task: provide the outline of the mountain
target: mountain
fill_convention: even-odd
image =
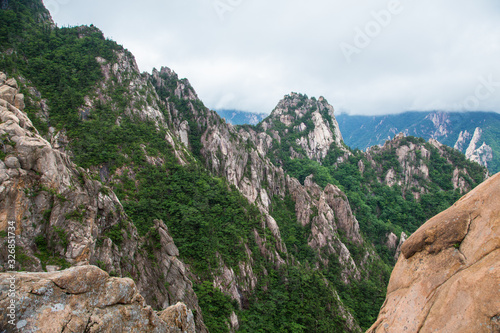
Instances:
[[[500,114],[492,112],[406,112],[401,114],[377,116],[353,116],[341,113],[337,118],[346,143],[350,147],[364,150],[371,146],[380,145],[398,133],[420,137],[427,139],[435,139],[448,146],[457,149],[463,153],[470,159],[488,167],[492,174],[500,171]]]
[[[223,109],[225,110],[216,110],[216,111],[220,117],[225,119],[229,124],[236,125],[243,125],[245,124],[256,125],[264,119],[266,118],[267,114],[261,113],[255,113],[243,111],[233,110],[229,110]]]
[[[500,292],[498,285],[500,278],[500,210],[499,202],[500,194],[500,174],[497,174],[460,199],[455,205],[429,220],[421,227],[402,245],[400,257],[392,273],[389,285],[387,298],[377,320],[367,332],[472,332],[498,332],[500,328]]]
[[[133,278],[143,297],[151,303],[161,304],[165,308],[178,302],[184,302],[190,309],[201,313],[197,297],[188,276],[189,268],[177,258],[179,252],[166,226],[162,221],[154,220],[149,228],[141,233],[126,214],[120,201],[112,190],[101,182],[97,173],[91,173],[74,164],[68,154],[56,148],[60,142],[56,135],[49,141],[42,137],[26,114],[22,110],[33,103],[39,103],[40,111],[44,102],[31,100],[40,92],[33,89],[28,89],[35,95],[21,94],[16,79],[6,79],[5,74],[0,72],[0,131],[2,138],[0,173],[2,188],[0,203],[2,237],[16,235],[16,265],[7,266],[9,253],[6,247],[1,253],[3,270],[52,271],[75,266],[94,264],[106,270],[110,275]],[[206,331],[201,314],[196,317],[198,331]]]
[[[444,210],[486,178],[486,169],[466,159],[464,155],[433,140],[400,136],[365,152],[352,150],[345,144],[333,107],[324,99],[294,93],[284,96],[267,118],[257,125],[230,126],[215,112],[206,108],[187,79],[180,78],[167,66],[141,74],[131,53],[107,38],[94,26],[57,28],[39,0],[10,0],[0,15],[7,33],[0,46],[0,130],[1,142],[0,237],[9,240],[15,228],[16,270],[34,272],[67,270],[62,273],[70,286],[77,278],[70,267],[97,266],[111,277],[131,278],[144,302],[133,308],[155,321],[165,310],[181,301],[193,314],[197,332],[267,331],[324,332],[358,332],[371,326],[383,302],[390,273],[405,239],[432,215]],[[114,280],[89,267],[102,280],[90,279],[96,290],[105,292],[102,282],[115,294],[123,283],[130,287],[122,305],[128,306],[133,289],[130,280]],[[91,294],[80,295],[85,313],[96,311]],[[0,249],[1,271],[9,271],[9,248]],[[31,318],[32,303],[18,312],[23,321]],[[53,280],[53,275],[37,275],[42,281]],[[155,311],[144,310],[143,304],[149,304]],[[58,292],[54,297],[68,297]]]

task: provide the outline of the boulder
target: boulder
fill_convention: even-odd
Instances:
[[[56,272],[44,273],[28,273],[24,272],[6,273],[0,273],[0,329],[9,331],[32,332],[170,332],[180,332],[195,333],[194,317],[191,311],[181,302],[158,313],[145,304],[144,299],[139,293],[134,282],[128,278],[119,278],[111,277],[105,272],[95,266],[86,265]],[[10,301],[14,300],[16,309],[14,322],[8,317]],[[16,288],[16,297],[12,298],[8,295],[13,281]]]
[[[496,174],[463,197],[450,208],[429,220],[402,244],[400,256],[391,276],[386,299],[377,320],[367,332],[494,332],[500,332],[499,320],[500,312],[500,174]]]

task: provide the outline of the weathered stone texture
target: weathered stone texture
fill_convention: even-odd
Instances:
[[[391,276],[386,300],[375,323],[367,332],[500,332],[498,322],[500,309],[500,174],[496,174],[460,199],[455,205],[431,219],[413,234],[401,247],[401,254]]]

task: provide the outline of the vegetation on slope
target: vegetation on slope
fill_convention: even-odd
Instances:
[[[103,38],[102,33],[93,27],[58,28],[45,21],[38,22],[32,19],[41,8],[40,2],[11,0],[8,9],[0,11],[2,22],[8,22],[1,28],[8,30],[1,41],[0,69],[14,76],[27,78],[47,100],[50,111],[48,120],[41,119],[34,104],[26,108],[39,132],[47,134],[49,126],[65,130],[70,142],[69,147],[78,165],[95,170],[107,169],[111,176],[104,178],[116,192],[141,235],[150,232],[154,219],[159,218],[164,220],[173,236],[184,261],[189,264],[198,282],[197,290],[206,323],[211,332],[228,332],[228,315],[233,311],[238,311],[242,331],[253,331],[257,327],[262,331],[273,332],[280,329],[297,332],[344,331],[345,323],[338,313],[338,302],[334,290],[325,283],[320,272],[286,265],[279,269],[262,254],[253,237],[254,229],[268,242],[266,246],[271,247],[276,243],[269,231],[262,228],[260,212],[223,179],[213,177],[194,158],[187,167],[179,166],[171,146],[164,140],[168,129],[130,115],[124,117],[124,110],[131,103],[122,88],[127,82],[111,87],[105,92],[111,100],[95,103],[87,116],[82,117],[80,112],[85,96],[91,96],[100,81],[104,78],[95,57],[100,57],[112,64],[116,59],[116,52],[126,52],[121,46]],[[239,262],[248,261],[244,245],[250,247],[254,271],[262,278],[257,292],[247,295],[248,302],[241,311],[226,295],[211,287],[213,276],[222,263],[236,270]],[[160,98],[169,98],[184,119],[194,125],[195,121],[188,112],[186,102],[177,98],[168,90],[159,92]],[[201,132],[190,131],[193,155],[199,157]],[[115,230],[109,235],[115,242],[120,243],[120,231]],[[146,157],[155,157],[163,162],[159,165],[151,165]],[[275,306],[276,297],[288,307],[284,308]],[[195,107],[202,109],[203,105],[199,102]],[[155,257],[150,250],[153,263]]]
[[[415,111],[392,115],[366,116],[340,114],[337,119],[345,141],[350,147],[364,150],[369,147],[376,145],[383,144],[386,139],[400,132],[404,132],[412,136],[421,137],[427,140],[433,138],[450,147],[454,147],[459,137],[460,132],[466,131],[472,136],[477,127],[482,128],[483,132],[479,145],[484,142],[493,149],[493,160],[488,162],[488,168],[492,174],[500,171],[500,114],[493,112],[447,112],[431,111],[425,112]],[[461,150],[465,154],[470,138]],[[432,117],[440,120],[436,124],[432,121]]]
[[[408,236],[430,218],[449,207],[462,196],[460,190],[453,187],[453,176],[455,169],[466,170],[459,174],[471,189],[483,181],[487,170],[477,164],[466,159],[462,153],[445,146],[441,147],[441,151],[421,138],[405,137],[393,144],[383,148],[373,149],[367,153],[357,150],[349,150],[350,155],[346,155],[345,151],[332,143],[327,155],[320,163],[306,158],[292,158],[291,148],[302,156],[307,156],[297,142],[298,137],[307,135],[311,128],[309,114],[315,110],[311,108],[304,117],[298,118],[288,126],[272,115],[267,119],[272,125],[266,132],[272,137],[275,130],[279,133],[281,140],[272,140],[271,157],[291,175],[303,183],[306,177],[312,174],[315,182],[323,187],[330,183],[338,186],[346,193],[365,240],[373,244],[378,255],[382,258],[383,262],[374,260],[366,270],[361,271],[367,273],[358,281],[352,281],[348,284],[340,283],[338,277],[340,272],[337,258],[333,255],[328,266],[322,268],[328,280],[334,285],[344,304],[350,308],[363,329],[367,329],[374,321],[385,298],[385,288],[389,279],[391,269],[395,263],[394,252],[387,247],[387,237],[391,232],[399,236],[404,231]],[[294,207],[280,203],[279,212],[273,211],[283,233],[283,237],[290,251],[305,261],[314,262],[314,256],[303,250],[307,243],[308,231],[293,221]],[[399,161],[396,152],[398,147],[414,145],[431,152],[429,159],[423,158],[421,151],[416,148],[414,160],[407,162],[415,166],[425,165],[430,170],[427,179],[417,173],[413,175],[412,184],[404,184],[404,167]],[[347,245],[357,265],[362,267],[362,257],[363,249],[351,243],[344,237],[341,241]],[[384,180],[390,170],[396,175],[397,179],[403,181],[403,185],[387,185]],[[307,127],[304,133],[299,133],[289,130],[303,122]],[[292,106],[286,112],[293,115],[298,106]],[[301,94],[302,106],[307,104],[307,96]],[[263,131],[262,124],[255,129]],[[302,237],[301,243],[296,236]]]

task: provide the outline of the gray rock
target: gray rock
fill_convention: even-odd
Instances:
[[[15,281],[16,289],[16,299],[22,300],[22,305],[17,308],[16,315],[17,327],[27,331],[58,332],[86,332],[182,332],[195,333],[194,315],[182,302],[157,313],[146,305],[135,284],[130,278],[112,278],[105,272],[94,266],[81,266],[58,272],[42,273],[28,273],[24,272],[6,273],[0,273],[0,327],[9,327],[8,307],[11,301],[8,295],[11,281]]]
[[[5,158],[5,165],[7,168],[16,169],[20,168],[21,166],[19,161],[17,157],[11,156]]]
[[[12,78],[5,80],[5,84],[15,89],[19,89],[17,81],[13,78]]]

